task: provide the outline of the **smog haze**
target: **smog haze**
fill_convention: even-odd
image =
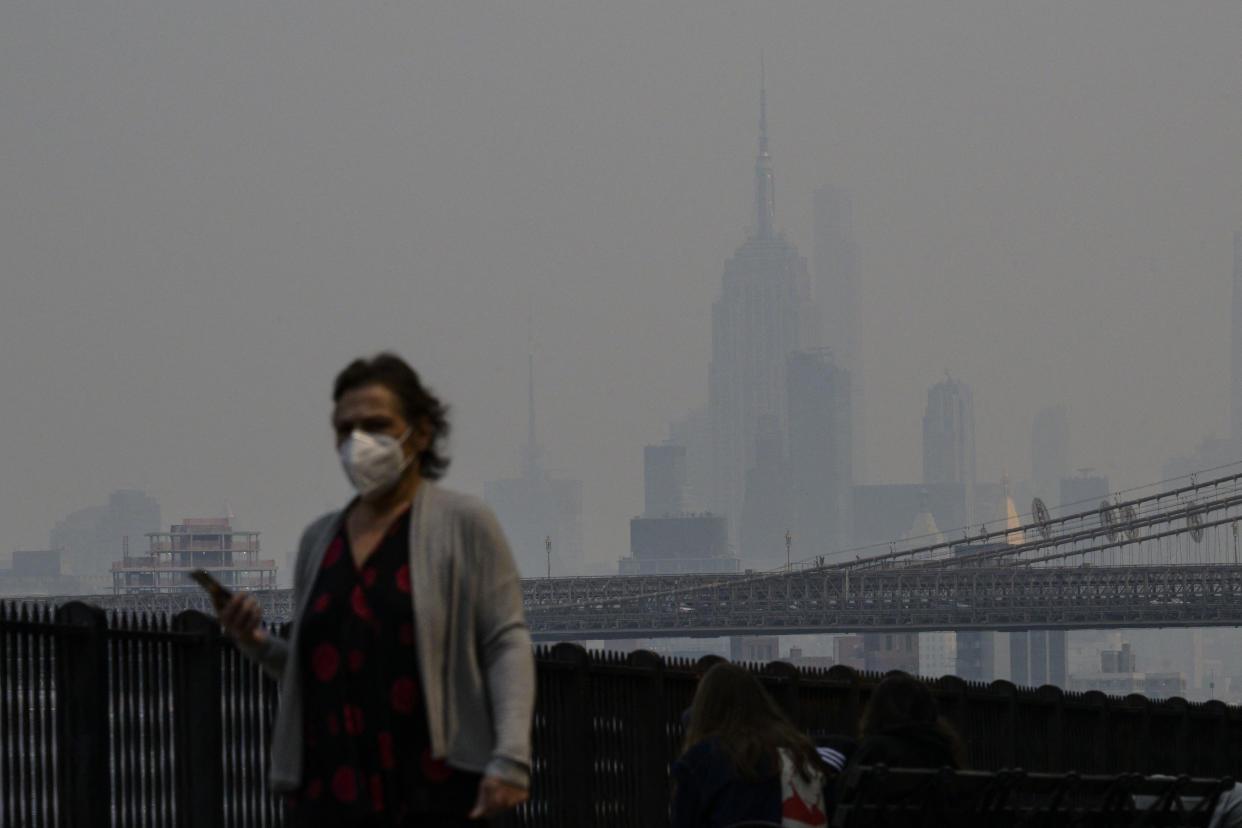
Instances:
[[[1212,435],[1228,437],[1232,236],[1242,225],[1242,3],[1087,2],[657,3],[525,2],[515,4],[18,0],[0,6],[0,165],[1,548],[44,548],[55,521],[124,487],[158,498],[165,523],[233,511],[239,527],[263,532],[263,549],[282,561],[307,521],[348,497],[328,428],[331,377],[353,357],[391,348],[405,356],[452,408],[450,487],[481,494],[485,482],[517,474],[527,431],[527,356],[534,349],[537,431],[546,467],[583,483],[584,548],[590,569],[610,572],[628,551],[628,519],[643,510],[643,445],[667,439],[670,422],[707,403],[712,311],[724,265],[751,225],[763,52],[777,228],[812,260],[812,191],[828,183],[851,195],[857,259],[866,482],[917,482],[921,476],[921,419],[928,389],[949,373],[973,389],[980,481],[1030,477],[1031,425],[1039,408],[1066,406],[1072,463],[1108,474],[1114,489],[1158,480],[1163,463]]]

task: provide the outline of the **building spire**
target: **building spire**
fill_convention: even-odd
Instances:
[[[766,82],[762,52],[761,55],[761,73],[759,147],[755,170],[756,180],[755,205],[755,236],[759,239],[771,239],[773,230],[774,202],[774,185],[771,161],[768,149],[766,114]]]
[[[522,477],[529,478],[535,476],[538,470],[538,449],[536,437],[535,402],[534,371],[534,358],[535,336],[533,317],[533,297],[528,296],[528,436],[522,459]]]
[[[1242,232],[1235,232],[1233,238],[1234,263],[1232,293],[1231,360],[1232,385],[1231,394],[1231,438],[1233,442],[1235,455],[1242,454],[1239,448],[1242,444]]]
[[[528,437],[524,452],[522,473],[523,477],[533,477],[537,471],[537,448],[535,422],[535,401],[533,363],[533,351],[528,356]]]
[[[766,87],[765,70],[763,56],[761,50],[761,84],[760,105],[761,109],[760,126],[760,145],[759,150],[761,155],[767,153],[766,114]]]

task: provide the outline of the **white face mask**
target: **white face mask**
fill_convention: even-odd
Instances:
[[[362,499],[367,499],[387,491],[397,484],[406,468],[417,458],[414,452],[407,459],[401,447],[413,430],[409,429],[398,439],[385,434],[376,434],[355,429],[339,447],[338,452],[346,475]]]

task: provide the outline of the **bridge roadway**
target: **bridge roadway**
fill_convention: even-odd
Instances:
[[[1231,564],[1180,564],[1159,566],[1087,566],[993,567],[932,569],[905,567],[871,570],[810,569],[788,573],[713,575],[616,576],[522,580],[524,599],[533,637],[538,641],[738,635],[951,630],[1098,629],[1108,628],[1242,626],[1242,566]],[[49,604],[78,599],[111,610],[175,613],[187,609],[210,611],[204,595],[194,591],[168,594],[43,598]],[[291,590],[256,593],[271,620],[287,620],[291,614]]]
[[[859,571],[823,569],[774,574],[733,576],[699,575],[537,579],[523,581],[528,619],[536,640],[557,640],[884,631],[1075,629],[1163,627],[1242,626],[1242,566],[1230,564],[1181,564],[1177,565],[1109,567],[1095,566],[999,567],[927,569],[902,567]]]

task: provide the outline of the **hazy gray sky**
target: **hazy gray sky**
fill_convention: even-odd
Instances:
[[[587,557],[604,563],[627,553],[629,516],[641,511],[641,445],[665,438],[668,422],[706,400],[711,311],[724,261],[745,235],[753,181],[760,49],[766,57],[778,224],[810,259],[813,188],[833,182],[855,197],[868,413],[867,467],[873,482],[917,480],[925,390],[949,370],[974,388],[981,479],[1029,474],[1029,426],[1040,405],[1067,404],[1076,465],[1099,467],[1119,486],[1157,479],[1161,461],[1227,429],[1231,234],[1242,222],[1242,3],[1097,0],[809,3],[390,2],[122,0],[11,0],[0,5],[0,524],[6,549],[44,546],[53,521],[124,486],[158,497],[166,522],[233,511],[280,558],[308,519],[347,496],[327,430],[330,377],[352,356],[391,347],[406,355],[455,409],[450,485],[481,494],[483,481],[516,472],[524,431],[528,303],[534,303],[541,440],[549,466],[585,481]]]

